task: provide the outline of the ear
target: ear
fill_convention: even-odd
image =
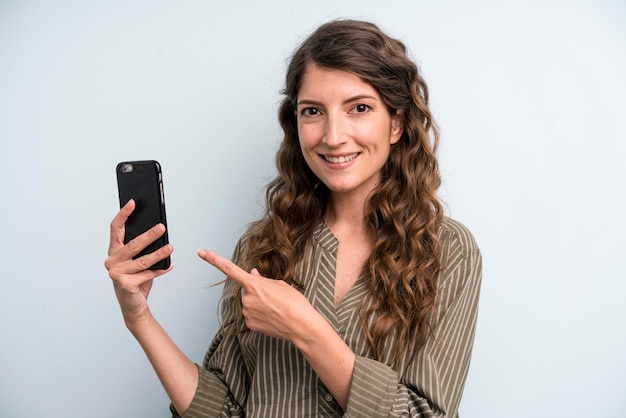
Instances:
[[[390,140],[390,144],[396,144],[400,139],[404,130],[404,117],[403,112],[397,111],[395,115],[392,116],[391,125]]]

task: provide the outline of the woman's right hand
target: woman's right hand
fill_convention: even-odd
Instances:
[[[164,234],[166,227],[162,224],[158,224],[124,245],[125,222],[135,209],[135,202],[131,199],[118,213],[112,221],[110,227],[110,242],[105,266],[113,282],[116,295],[119,303],[127,326],[131,326],[135,321],[145,318],[149,313],[147,300],[152,284],[153,279],[172,270],[173,264],[166,270],[148,270],[150,266],[172,254],[174,248],[168,244],[153,252],[137,259],[133,259],[139,252]]]
[[[199,379],[197,366],[185,356],[151,314],[147,302],[153,279],[171,270],[173,265],[166,270],[148,270],[150,266],[172,254],[174,248],[168,244],[151,253],[133,260],[136,255],[148,245],[164,234],[165,225],[159,224],[124,245],[125,223],[135,208],[135,203],[132,199],[119,212],[111,222],[111,232],[109,250],[105,265],[113,282],[117,298],[123,314],[126,325],[143,349],[177,411],[184,415],[191,403],[196,392]]]

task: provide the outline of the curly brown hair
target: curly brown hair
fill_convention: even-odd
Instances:
[[[353,73],[375,88],[382,98],[391,115],[402,113],[404,129],[401,139],[391,147],[390,155],[382,171],[382,181],[371,194],[366,207],[367,226],[374,242],[374,248],[364,267],[363,273],[369,284],[370,300],[363,312],[363,326],[374,354],[378,358],[389,335],[394,335],[397,340],[395,355],[396,361],[422,344],[427,336],[436,296],[436,280],[440,267],[440,245],[437,234],[443,218],[442,206],[436,194],[440,181],[436,151],[439,138],[438,130],[428,107],[428,89],[414,61],[408,57],[405,45],[400,41],[389,37],[372,23],[350,20],[337,20],[322,25],[300,45],[291,59],[286,76],[285,97],[280,105],[279,118],[285,136],[276,155],[278,176],[266,187],[266,214],[252,225],[248,233],[246,268],[256,267],[262,275],[281,279],[295,286],[302,286],[296,274],[296,264],[300,261],[316,227],[323,219],[329,194],[327,187],[317,179],[306,163],[300,148],[297,129],[296,102],[302,78],[307,66],[312,63],[322,68],[337,69]]]

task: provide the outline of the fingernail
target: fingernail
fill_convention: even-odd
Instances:
[[[206,255],[206,251],[204,250],[200,250],[196,253],[202,258],[204,258]]]

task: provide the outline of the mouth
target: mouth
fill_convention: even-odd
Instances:
[[[358,158],[359,152],[351,154],[338,156],[322,155],[322,158],[326,161],[330,163],[337,164],[345,163],[355,159],[357,156]]]

